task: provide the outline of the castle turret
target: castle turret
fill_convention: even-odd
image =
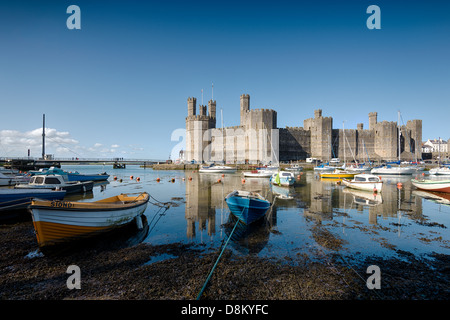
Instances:
[[[208,104],[209,108],[209,117],[213,119],[216,119],[216,101],[214,100],[209,100]]]
[[[188,116],[196,115],[196,98],[190,97],[189,97],[187,101],[188,103]]]
[[[245,118],[246,114],[250,109],[250,96],[247,94],[242,94],[240,97],[240,125],[243,126],[245,122]]]
[[[374,130],[375,128],[376,123],[377,125],[377,112],[373,112],[369,113],[369,130]]]

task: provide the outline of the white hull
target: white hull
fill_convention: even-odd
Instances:
[[[379,193],[382,189],[383,182],[353,182],[349,180],[343,178],[342,182],[344,185],[350,188],[367,191],[372,191],[376,190]]]
[[[316,167],[315,166],[314,171],[319,172],[331,172],[335,170],[336,169],[335,167],[325,166],[323,167]]]
[[[88,227],[99,227],[103,228],[112,227],[117,227],[129,223],[137,216],[143,213],[146,209],[147,203],[140,206],[123,209],[113,210],[92,210],[86,211],[56,210],[40,208],[33,208],[32,210],[33,222],[45,222],[71,226]]]
[[[293,173],[291,172],[283,171],[279,171],[281,172],[273,173],[271,178],[270,180],[273,185],[286,186],[291,186],[295,184],[295,177]],[[279,181],[277,181],[277,175],[279,175]]]
[[[434,169],[430,169],[429,174],[432,175],[450,175],[450,168],[432,168]]]
[[[416,169],[412,168],[404,167],[392,167],[390,168],[384,167],[380,168],[375,168],[371,170],[371,174],[375,174],[375,175],[379,174],[394,175],[411,175],[415,173],[416,173]]]
[[[273,172],[274,171],[259,171],[257,172],[244,172],[244,176],[247,177],[265,178],[268,178],[272,176]]]
[[[199,169],[199,172],[202,173],[234,173],[236,170],[236,168],[225,166],[215,166],[213,167],[207,167]]]
[[[12,186],[19,183],[29,183],[27,182],[31,179],[29,177],[25,176],[19,176],[4,174],[0,172],[0,186]]]
[[[412,179],[411,182],[415,187],[419,189],[428,191],[445,192],[450,192],[450,181],[448,180],[443,181],[435,180],[437,181],[429,180],[418,180]]]

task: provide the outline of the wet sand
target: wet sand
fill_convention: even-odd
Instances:
[[[131,245],[125,236],[102,239],[74,250],[43,255],[38,249],[31,220],[9,224],[0,224],[0,240],[2,249],[0,255],[0,299],[5,300],[99,300],[192,300],[196,298],[219,254],[218,250],[208,253],[194,246],[179,243],[155,246],[144,243]],[[359,300],[447,300],[450,296],[449,286],[450,262],[448,255],[433,255],[434,259],[420,260],[412,254],[404,252],[405,261],[373,257],[356,265],[332,251],[318,260],[312,260],[302,253],[277,259],[268,259],[250,255],[245,257],[235,255],[231,250],[226,249],[202,296],[201,300]],[[366,270],[368,265],[378,265],[381,271],[381,289],[368,289],[366,283],[368,276]],[[78,265],[81,271],[81,289],[68,290],[66,283],[70,275],[66,272],[69,265]],[[316,240],[324,245],[337,246],[325,231],[317,230]],[[167,259],[149,263],[154,257],[168,257]]]

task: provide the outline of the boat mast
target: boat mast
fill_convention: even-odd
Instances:
[[[400,111],[398,111],[398,160],[401,161],[401,155],[400,140],[400,136],[401,132],[400,127]]]
[[[45,157],[45,114],[43,114],[43,124],[42,141],[42,158],[44,161]]]
[[[343,149],[344,159],[344,169],[346,166],[346,161],[345,146],[345,125],[344,127],[345,121],[343,121],[343,143],[344,151]]]
[[[222,134],[222,161],[224,166],[226,164],[225,157],[225,148],[224,139],[225,139],[224,135],[223,118],[223,111],[222,111],[223,109],[221,108],[221,118]]]

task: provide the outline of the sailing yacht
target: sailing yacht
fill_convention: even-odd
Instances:
[[[236,172],[236,167],[232,167],[223,165],[218,165],[212,164],[208,166],[203,166],[199,169],[199,173],[232,173]],[[223,131],[223,115],[222,110],[221,108],[222,128],[222,133]],[[224,148],[223,143],[223,139],[222,142],[222,148]],[[224,154],[224,149],[222,154],[223,156]]]
[[[376,175],[380,174],[393,175],[411,175],[417,172],[416,168],[410,167],[406,167],[396,166],[394,167],[389,164],[383,166],[371,169],[371,174],[375,174]],[[400,165],[401,158],[400,141],[400,111],[398,111],[398,162],[396,162]]]

